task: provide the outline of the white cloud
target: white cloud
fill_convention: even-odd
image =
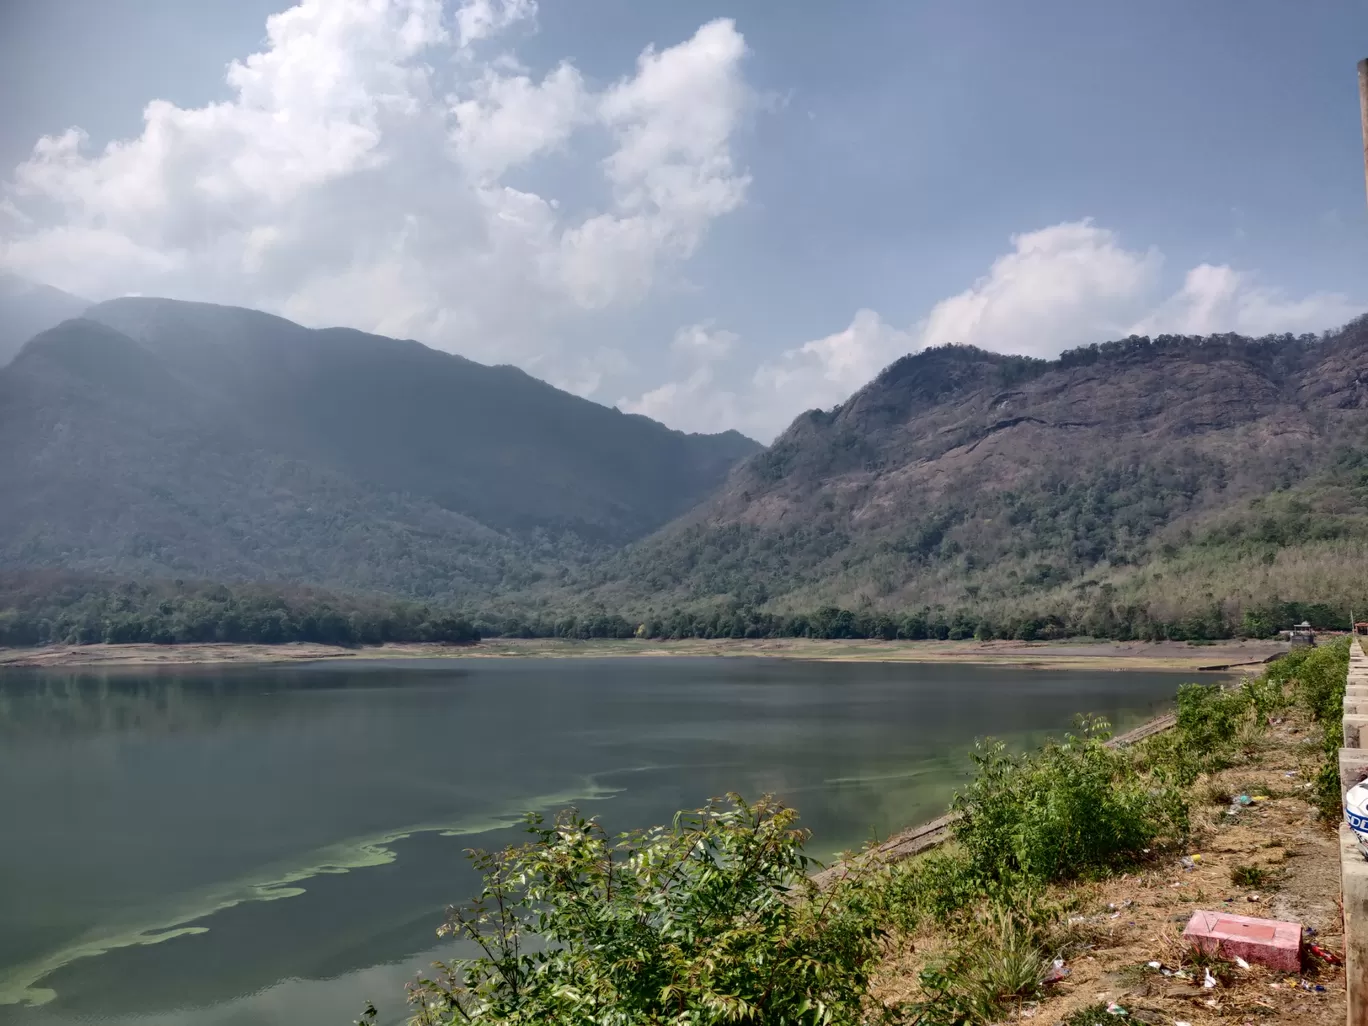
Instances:
[[[452,110],[456,123],[451,136],[457,158],[477,179],[496,180],[506,171],[565,143],[575,129],[592,117],[583,80],[575,67],[563,63],[536,84],[525,74],[508,75],[489,70],[475,85],[471,99],[453,99]]]
[[[988,274],[963,292],[935,304],[919,331],[921,345],[968,344],[1000,352],[1050,357],[1077,345],[1124,336],[1135,319],[1140,316],[1158,284],[1162,258],[1156,249],[1140,252],[1124,250],[1114,233],[1085,221],[1061,224],[1012,237],[1013,250],[995,260]]]
[[[1315,293],[1300,299],[1289,298],[1280,290],[1259,286],[1252,275],[1224,266],[1202,264],[1188,271],[1182,288],[1136,324],[1133,331],[1138,334],[1206,334],[1232,332],[1253,336],[1271,334],[1315,332],[1340,326],[1363,312],[1363,306],[1338,293]]]
[[[747,104],[749,93],[736,71],[746,46],[731,20],[720,19],[706,24],[688,41],[659,52],[649,48],[639,56],[636,74],[619,82],[601,97],[597,113],[614,134],[617,149],[604,161],[604,171],[613,188],[615,210],[591,218],[565,233],[559,268],[563,284],[580,305],[591,310],[625,298],[637,298],[651,282],[657,259],[691,257],[710,222],[741,205],[750,179],[735,169],[729,144]]]
[[[712,222],[742,204],[749,178],[735,166],[731,147],[750,99],[742,73],[745,42],[730,20],[708,22],[684,42],[641,54],[632,73],[596,92],[570,62],[535,75],[499,48],[501,32],[536,18],[533,0],[466,0],[444,12],[441,0],[305,0],[268,20],[263,50],[229,66],[227,99],[194,109],[155,99],[146,106],[142,133],[93,152],[79,128],[40,140],[0,195],[9,216],[0,223],[0,266],[84,295],[159,294],[263,307],[312,323],[338,323],[416,338],[481,359],[534,365],[547,376],[579,374],[577,361],[554,341],[594,310],[641,301],[673,264],[693,256]],[[556,195],[515,187],[504,179],[511,170],[531,167],[554,152],[599,178],[603,201],[571,210]]]
[[[905,331],[887,324],[876,311],[861,309],[844,330],[801,344],[759,363],[741,391],[716,391],[713,361],[691,366],[687,373],[620,405],[694,431],[735,427],[767,442],[804,410],[840,404],[894,360],[934,344],[968,344],[992,351],[1052,358],[1068,348],[1140,334],[1211,334],[1231,331],[1256,336],[1272,333],[1318,331],[1339,326],[1363,312],[1366,306],[1339,294],[1318,293],[1299,299],[1259,285],[1251,274],[1205,263],[1188,271],[1181,289],[1164,298],[1160,280],[1163,258],[1157,249],[1127,250],[1114,233],[1085,219],[1011,237],[1011,250],[994,260],[987,274],[963,292],[937,302],[921,322]],[[744,373],[732,372],[730,380],[746,380]]]
[[[536,0],[465,0],[455,13],[459,44],[463,48],[499,33],[517,22],[534,18],[537,12]]]

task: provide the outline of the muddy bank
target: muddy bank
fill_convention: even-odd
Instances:
[[[459,647],[431,644],[401,644],[354,648],[308,643],[273,645],[250,644],[114,645],[62,646],[0,650],[0,666],[54,667],[255,664],[320,660],[469,658],[557,658],[746,656],[813,660],[930,663],[965,663],[1039,669],[1133,670],[1167,670],[1240,673],[1287,649],[1284,644],[1268,641],[1230,641],[1198,645],[1176,642],[1065,641],[1061,642],[977,641],[838,641],[799,639],[649,641],[627,640],[493,639],[474,646]]]

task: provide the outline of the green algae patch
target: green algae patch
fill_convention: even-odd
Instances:
[[[51,974],[78,960],[97,957],[118,949],[159,944],[181,937],[208,933],[209,927],[198,922],[244,903],[281,900],[302,895],[307,889],[298,885],[317,876],[342,874],[393,863],[398,857],[391,845],[419,834],[434,833],[443,837],[471,836],[516,826],[522,822],[526,810],[547,810],[573,802],[608,799],[620,789],[602,787],[591,779],[576,793],[537,796],[523,801],[517,814],[494,815],[455,823],[414,825],[375,837],[340,842],[311,852],[304,865],[267,867],[253,879],[239,880],[180,897],[174,906],[150,911],[145,923],[94,929],[61,948],[24,963],[0,969],[0,1005],[42,1006],[57,998],[57,990],[39,985]]]

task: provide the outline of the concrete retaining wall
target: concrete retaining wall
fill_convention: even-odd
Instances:
[[[1347,1026],[1368,1026],[1368,863],[1359,847],[1356,836],[1346,823],[1340,823],[1340,838],[1346,958]],[[1339,754],[1342,793],[1368,777],[1368,660],[1359,637],[1351,640],[1344,712],[1344,745]]]

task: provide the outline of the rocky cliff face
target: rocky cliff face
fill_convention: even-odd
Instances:
[[[896,605],[1003,601],[1083,583],[1134,577],[1136,567],[1201,539],[1204,525],[1289,489],[1308,488],[1323,501],[1324,479],[1335,459],[1363,447],[1368,436],[1368,321],[1358,321],[1330,337],[1249,339],[1236,336],[1137,338],[1076,350],[1053,362],[998,355],[967,347],[942,347],[900,359],[838,408],[803,414],[769,449],[740,464],[719,494],[633,551],[616,574],[687,600],[727,597],[801,606],[823,601]],[[611,595],[617,586],[609,573],[600,584]],[[1329,515],[1313,502],[1305,516]]]

